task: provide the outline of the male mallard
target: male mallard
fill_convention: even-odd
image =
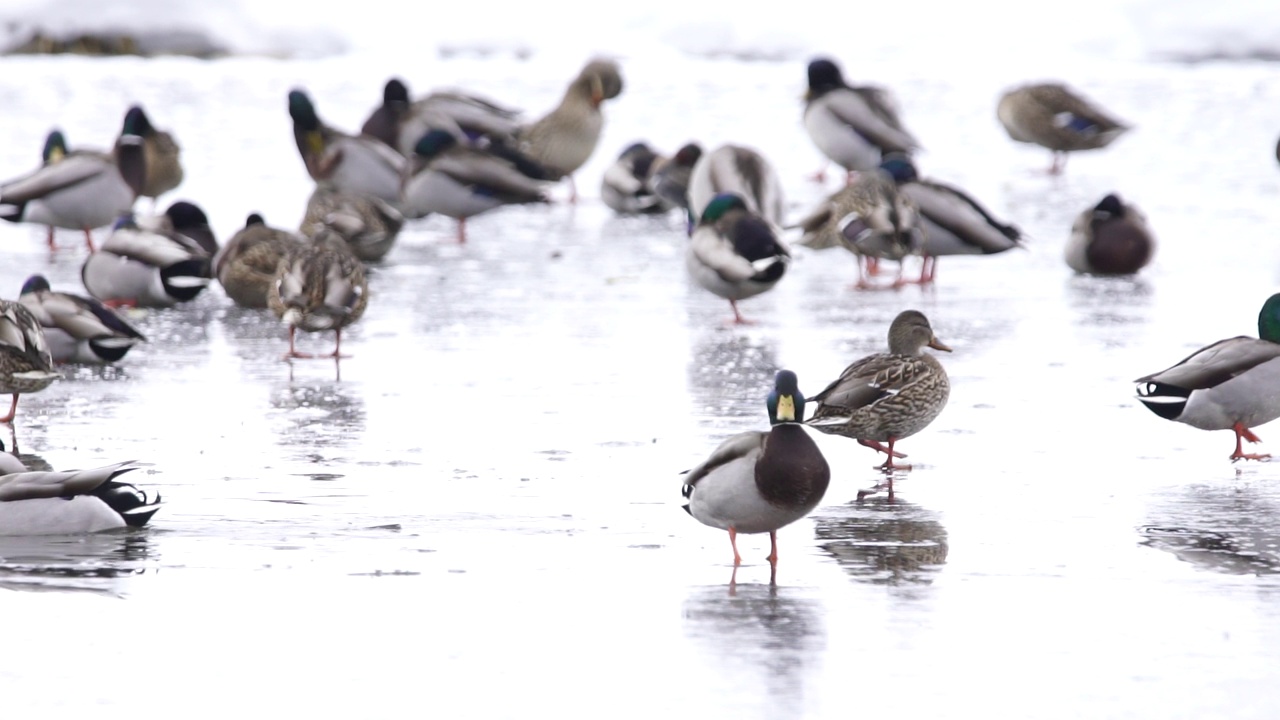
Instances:
[[[790,258],[788,250],[778,239],[769,223],[749,210],[741,197],[734,194],[716,195],[707,206],[689,241],[686,253],[686,264],[689,272],[699,285],[716,295],[729,300],[734,313],[735,323],[746,323],[737,308],[736,301],[760,294],[772,288],[783,276]]]
[[[931,180],[920,180],[912,160],[905,155],[890,154],[881,166],[893,179],[899,188],[915,205],[919,214],[923,236],[920,250],[924,260],[919,280],[921,284],[934,281],[936,260],[939,256],[969,254],[995,254],[1021,246],[1021,232],[1017,227],[1001,222],[972,197],[958,188]]]
[[[153,202],[162,194],[177,187],[183,181],[183,170],[180,160],[180,147],[169,132],[158,130],[152,126],[148,117],[140,106],[135,105],[129,108],[125,117],[121,137],[134,135],[142,137],[146,167],[145,182],[139,195],[153,198]]]
[[[552,180],[568,177],[572,193],[570,201],[575,203],[577,196],[572,174],[585,164],[596,148],[603,128],[604,117],[599,107],[604,100],[617,97],[623,89],[620,67],[615,61],[598,59],[588,63],[568,87],[559,105],[541,119],[521,129],[519,133],[519,149],[532,160],[550,171]]]
[[[905,128],[898,115],[896,104],[887,90],[872,86],[853,87],[846,83],[838,66],[828,58],[817,58],[808,64],[808,89],[803,117],[806,130],[818,149],[829,159],[844,168],[847,173],[874,169],[882,162],[882,155],[892,152],[911,153],[919,148],[919,142]],[[815,177],[822,180],[825,173],[820,171]]]
[[[1170,368],[1136,380],[1138,399],[1150,410],[1161,417],[1205,430],[1232,429],[1236,436],[1236,446],[1230,460],[1269,458],[1268,454],[1245,454],[1242,449],[1242,439],[1255,443],[1261,441],[1250,429],[1280,418],[1280,293],[1266,299],[1258,317],[1259,338],[1239,336],[1222,340],[1200,349]]]
[[[888,172],[880,168],[866,172],[861,172],[847,185],[830,196],[798,224],[804,233],[798,244],[816,249],[843,246],[858,258],[859,278],[854,287],[861,289],[873,287],[868,276],[875,274],[879,260],[901,261],[908,255],[919,252],[924,241],[919,212],[907,194],[900,190]],[[898,276],[893,286],[898,287],[904,283],[900,264]]]
[[[1022,86],[1006,92],[999,101],[997,111],[998,118],[1010,137],[1015,141],[1039,145],[1053,151],[1053,162],[1049,172],[1055,175],[1065,169],[1066,153],[1105,147],[1130,128],[1104,110],[1061,83],[1041,83]]]
[[[99,250],[88,257],[82,267],[81,274],[84,285],[91,295],[111,306],[166,307],[194,299],[210,282],[212,253],[193,237],[208,228],[207,216],[196,206],[185,201],[170,206],[161,221],[140,222],[131,215],[121,218]]]
[[[830,469],[817,445],[800,424],[804,413],[805,399],[799,390],[796,373],[782,369],[776,375],[774,388],[766,400],[771,426],[770,432],[748,431],[732,436],[720,444],[705,461],[687,473],[682,491],[688,502],[683,508],[693,517],[707,526],[728,530],[736,567],[742,563],[736,545],[736,534],[769,533],[772,550],[767,559],[774,570],[778,560],[776,531],[808,514],[819,504],[829,485]]]
[[[691,173],[688,189],[688,207],[691,221],[700,217],[713,198],[721,193],[733,193],[743,198],[749,209],[777,227],[782,226],[784,203],[781,181],[773,165],[754,149],[733,145],[722,145],[709,153],[701,154]]]
[[[136,343],[147,341],[142,333],[122,316],[96,299],[69,293],[52,291],[47,279],[41,275],[33,275],[23,284],[19,302],[35,316],[43,327],[46,341],[54,363],[108,363],[120,360]]]
[[[404,216],[395,208],[375,196],[350,194],[323,187],[317,187],[310,197],[299,232],[306,237],[313,237],[325,228],[338,234],[360,260],[370,262],[381,260],[391,249],[404,223]]]
[[[418,141],[403,187],[403,205],[408,215],[419,217],[435,212],[458,220],[458,242],[465,242],[465,219],[508,204],[546,202],[541,168],[527,160],[501,157],[487,150],[461,145],[453,135],[444,130],[431,130]]]
[[[12,402],[8,414],[0,419],[0,423],[10,423],[14,418],[20,394],[39,392],[61,376],[53,368],[53,360],[39,320],[28,309],[18,302],[0,300],[0,394],[12,394]]]
[[[417,140],[428,131],[434,129],[446,130],[455,136],[460,143],[471,144],[483,137],[492,142],[510,143],[520,127],[520,111],[500,105],[486,98],[458,90],[436,91],[410,104],[409,93],[403,81],[392,77],[384,86],[383,103],[373,111],[362,127],[362,133],[381,140],[407,157],[411,157]]]
[[[880,470],[910,469],[910,465],[895,465],[892,459],[905,456],[894,451],[894,443],[921,431],[934,420],[946,405],[949,395],[949,380],[941,364],[933,355],[921,352],[925,347],[950,352],[950,348],[937,339],[926,317],[918,311],[908,310],[900,313],[891,324],[888,334],[889,352],[870,355],[853,363],[842,372],[839,378],[814,397],[819,403],[808,424],[822,432],[856,439],[861,444],[887,454],[887,458]]]
[[[1144,215],[1136,206],[1124,202],[1116,194],[1107,194],[1097,205],[1082,212],[1074,221],[1065,252],[1066,263],[1078,273],[1097,274],[1133,274],[1148,264],[1154,255],[1155,241]]]
[[[380,140],[369,136],[351,136],[330,127],[321,121],[309,96],[301,90],[291,90],[288,96],[289,111],[292,119],[295,142],[308,172],[317,184],[348,193],[373,195],[396,206],[399,202],[400,179],[405,166],[404,157]]]
[[[306,240],[296,233],[267,226],[261,214],[253,213],[248,216],[244,227],[228,240],[213,261],[213,270],[227,295],[237,305],[248,308],[267,308],[269,287],[275,282],[277,268],[286,256],[304,246]]]
[[[130,211],[137,196],[145,186],[146,166],[143,139],[136,135],[122,135],[111,154],[88,150],[79,150],[68,153],[61,132],[53,131],[46,140],[43,165],[29,174],[0,185],[0,218],[12,222],[30,222],[48,226],[84,231],[87,249],[93,250],[91,230],[111,223],[122,213]],[[50,230],[49,243],[53,248],[53,234]]]
[[[651,184],[654,191],[660,198],[667,209],[679,208],[687,212],[689,203],[688,198],[688,191],[693,168],[702,156],[702,148],[696,143],[687,143],[673,157],[664,159],[658,163],[653,173]]]
[[[162,500],[158,494],[153,499],[134,485],[115,479],[139,467],[132,460],[92,469],[56,472],[30,471],[0,443],[0,536],[62,535],[91,533],[128,527],[140,527],[146,524],[159,508]]]
[[[368,287],[362,263],[336,234],[324,232],[308,243],[290,253],[278,267],[275,278],[268,290],[268,304],[272,311],[289,326],[289,351],[284,358],[306,358],[315,356],[298,352],[295,347],[296,329],[309,332],[336,331],[335,349],[327,357],[341,358],[340,349],[342,329],[358,320],[365,310],[368,300]]]
[[[644,142],[636,142],[625,148],[616,161],[607,168],[601,179],[601,197],[604,203],[616,212],[622,214],[653,213],[662,212],[666,210],[651,183],[653,171],[663,159]]]

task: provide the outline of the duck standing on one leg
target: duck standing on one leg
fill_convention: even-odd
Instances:
[[[682,492],[688,503],[683,507],[691,516],[706,525],[728,531],[736,567],[742,563],[736,545],[737,534],[769,533],[771,546],[768,562],[774,571],[778,561],[776,530],[805,516],[819,504],[829,485],[830,469],[820,450],[801,425],[805,403],[795,372],[781,370],[776,375],[774,388],[766,400],[772,430],[744,432],[728,438],[702,463],[687,473]]]
[[[690,274],[697,283],[712,293],[729,301],[733,310],[735,324],[748,324],[737,308],[737,301],[760,294],[774,287],[784,274],[791,254],[777,237],[771,225],[758,215],[749,211],[742,196],[726,193],[718,195],[707,205],[687,247],[686,264]]]
[[[808,88],[803,118],[807,133],[822,154],[846,170],[846,184],[855,172],[874,169],[881,163],[883,154],[897,152],[910,154],[919,148],[919,143],[903,124],[898,114],[896,104],[887,89],[871,86],[851,86],[846,83],[838,65],[826,58],[816,58],[808,64]],[[825,180],[825,168],[814,175],[815,180]]]
[[[1233,462],[1242,459],[1263,460],[1271,455],[1243,453],[1242,441],[1260,442],[1251,429],[1280,417],[1280,293],[1266,299],[1258,318],[1259,338],[1240,336],[1222,340],[1200,349],[1172,367],[1136,380],[1138,399],[1158,416],[1205,430],[1233,430],[1236,437],[1235,449],[1230,458]]]
[[[1007,91],[998,101],[997,116],[1010,138],[1018,142],[1038,145],[1052,151],[1054,159],[1048,172],[1055,175],[1064,171],[1068,152],[1105,148],[1130,128],[1101,108],[1062,83],[1033,83]]]

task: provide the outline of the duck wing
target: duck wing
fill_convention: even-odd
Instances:
[[[705,461],[688,471],[684,483],[687,497],[689,491],[701,479],[716,469],[733,461],[753,455],[759,456],[763,451],[768,433],[760,431],[747,431],[729,437],[718,446]]]
[[[1239,336],[1218,341],[1199,350],[1168,369],[1136,379],[1136,383],[1145,384],[1170,385],[1189,390],[1205,389],[1215,387],[1260,365],[1280,357],[1280,344],[1246,336]]]

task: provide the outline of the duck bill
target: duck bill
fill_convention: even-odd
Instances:
[[[951,348],[939,340],[934,336],[927,346],[936,350],[948,352],[952,352]]]
[[[789,395],[781,395],[778,400],[776,415],[779,422],[796,422],[795,400],[793,396]]]

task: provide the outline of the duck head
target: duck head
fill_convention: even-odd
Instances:
[[[915,310],[907,310],[900,313],[891,324],[888,333],[890,353],[905,355],[918,355],[925,346],[941,351],[951,352],[951,348],[939,341],[924,314]]]
[[[26,295],[30,293],[34,293],[44,291],[49,291],[51,287],[47,279],[43,275],[37,274],[29,277],[24,283],[21,290],[20,295]]]
[[[122,127],[122,134],[125,135],[131,134],[143,137],[149,137],[155,133],[155,129],[151,124],[148,117],[142,108],[138,105],[134,105],[129,108],[125,115]]]
[[[211,256],[217,253],[218,245],[208,221],[207,216],[201,208],[195,204],[187,201],[176,201],[166,210],[165,214],[174,230],[192,239]]]
[[[788,370],[781,370],[776,373],[775,380],[775,386],[767,398],[767,406],[771,425],[782,423],[795,423],[803,420],[806,399],[799,390],[797,374]]]
[[[1116,194],[1112,193],[1105,196],[1094,208],[1094,216],[1099,219],[1118,218],[1124,217],[1126,213],[1124,204]]]
[[[715,195],[703,211],[700,222],[704,224],[717,222],[726,214],[732,210],[739,209],[744,211],[748,210],[744,199],[739,195],[732,193],[722,193]]]
[[[406,85],[400,80],[396,78],[391,78],[386,83],[384,87],[383,98],[384,105],[398,109],[406,108],[409,103],[409,94]]]
[[[675,164],[682,167],[692,168],[702,156],[703,152],[701,147],[696,143],[688,143],[680,148],[677,152],[674,159]]]
[[[146,161],[144,151],[144,138],[137,134],[126,132],[119,137],[114,148],[115,161],[120,175],[136,196],[141,194],[146,182]]]
[[[1280,293],[1273,295],[1266,300],[1260,312],[1258,320],[1260,338],[1272,342],[1280,343]]]
[[[458,144],[457,138],[446,130],[430,130],[420,138],[414,147],[414,154],[426,160],[432,159]]]
[[[813,60],[809,63],[807,71],[809,87],[805,97],[806,100],[813,100],[830,91],[847,87],[838,64],[827,58],[821,57]]]
[[[42,150],[42,159],[45,164],[51,164],[57,162],[67,155],[67,148],[65,138],[63,134],[60,130],[54,129],[47,135],[45,143]]]

